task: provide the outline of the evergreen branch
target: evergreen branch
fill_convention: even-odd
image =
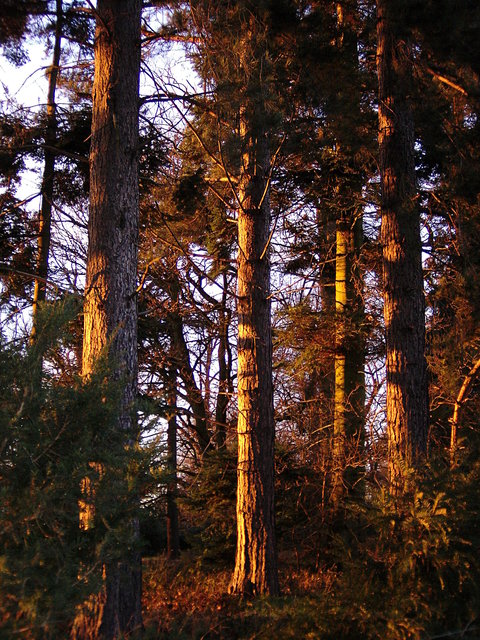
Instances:
[[[426,67],[426,71],[435,79],[444,84],[454,89],[459,92],[464,96],[468,96],[468,92],[462,87],[454,82],[450,80],[446,77],[436,72],[430,67]]]
[[[201,42],[200,38],[190,35],[183,35],[174,30],[169,30],[165,27],[159,31],[152,31],[146,28],[142,29],[142,34],[144,37],[142,40],[142,44],[153,42],[158,40],[162,40],[166,42],[176,42],[196,44]]]
[[[207,181],[207,186],[218,199],[222,204],[224,204],[227,209],[231,209],[232,208],[231,204],[227,202],[213,185],[212,183],[208,182]],[[235,219],[235,223],[237,222]]]
[[[457,435],[460,409],[466,398],[471,388],[475,378],[480,369],[480,358],[479,356],[473,366],[465,377],[457,396],[455,402],[453,415],[450,421],[451,425],[450,457],[452,467],[454,466],[455,460],[455,455],[457,447]]]
[[[1,217],[7,214],[10,210],[19,208],[25,204],[27,204],[41,195],[41,192],[37,192],[16,203],[7,209],[2,211],[0,209],[0,217]]]
[[[259,207],[261,207],[265,198],[271,183],[273,171],[278,155],[287,135],[285,133],[273,156],[272,161],[270,165],[269,173],[264,191],[260,202]],[[280,209],[277,214],[272,228],[264,248],[260,257],[262,261],[267,251],[274,233],[275,232],[280,215]]]
[[[217,118],[217,144],[221,159],[221,165],[226,178],[229,184],[235,200],[236,200],[241,210],[243,211],[243,206],[238,194],[237,190],[234,185],[237,183],[237,180],[231,176],[230,172],[227,169],[223,154],[223,150],[221,146],[220,135],[219,131],[220,127],[220,120],[221,119]]]
[[[29,278],[33,280],[37,279],[45,283],[50,285],[56,289],[66,293],[71,293],[67,289],[62,287],[48,278],[43,278],[33,273],[14,268],[4,264],[0,263],[0,272],[4,271],[9,272]]]

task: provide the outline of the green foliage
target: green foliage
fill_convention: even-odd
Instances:
[[[478,485],[480,465],[473,445],[461,467],[449,472],[442,460],[428,468],[411,493],[394,500],[384,488],[370,487],[364,500],[351,498],[343,510],[334,517],[313,513],[319,506],[314,494],[315,479],[298,462],[289,450],[277,450],[277,518],[284,596],[277,599],[220,603],[208,638],[290,638],[390,640],[422,639],[448,632],[453,637],[475,637],[475,622],[480,610],[480,569],[476,552],[480,544],[480,512],[478,504]],[[189,516],[198,524],[196,557],[208,558],[210,562],[197,567],[196,583],[211,580],[204,572],[218,571],[224,564],[222,549],[233,559],[233,549],[225,546],[228,506],[234,499],[225,500],[225,460],[214,456],[205,475],[200,472]],[[205,614],[197,610],[190,613],[187,626],[189,637],[201,637],[209,630]],[[183,617],[175,616],[160,637],[173,638],[177,632],[187,633]],[[192,570],[194,563],[190,557],[182,572]],[[313,548],[317,553],[317,565],[313,570]],[[208,596],[212,603],[220,594],[216,591]],[[295,528],[302,538],[293,540]],[[182,594],[190,589],[182,582]],[[168,582],[168,589],[175,591],[176,587]],[[310,540],[317,536],[317,545]],[[176,606],[183,611],[180,601]]]
[[[188,487],[188,491],[179,504],[185,508],[185,516],[189,524],[187,535],[187,539],[194,549],[200,552],[207,561],[230,561],[234,554],[236,534],[235,517],[236,475],[236,452],[226,448],[222,448],[216,451],[209,452],[193,482]]]
[[[67,387],[49,369],[49,354],[67,340],[68,324],[74,322],[78,307],[75,300],[67,299],[55,305],[44,305],[39,322],[38,340],[26,352],[3,342],[0,351],[0,627],[3,634],[19,633],[26,638],[65,638],[77,605],[100,588],[102,564],[118,554],[119,550],[132,545],[132,536],[124,522],[133,518],[131,494],[137,488],[126,486],[125,478],[129,467],[133,466],[131,452],[126,450],[115,426],[118,386],[108,383],[108,368],[103,362],[87,381],[77,376]],[[96,487],[95,506],[95,527],[83,531],[79,525],[79,501],[87,500],[81,488],[87,478]]]
[[[351,506],[343,528],[333,536],[339,580],[335,595],[335,605],[341,637],[388,638],[393,640],[428,637],[428,633],[439,633],[448,629],[463,629],[478,616],[480,600],[478,587],[479,571],[476,551],[478,547],[480,516],[476,496],[478,465],[468,475],[456,474],[449,478],[444,469],[431,470],[415,491],[394,501],[386,491],[380,489],[366,505]]]
[[[188,521],[198,526],[192,537],[193,549],[174,564],[162,558],[153,558],[147,562],[145,583],[147,638],[280,639],[310,638],[314,640],[420,640],[439,637],[478,638],[478,617],[480,610],[480,568],[477,555],[480,544],[480,509],[477,501],[480,466],[477,443],[471,437],[459,467],[450,471],[441,459],[427,467],[422,477],[412,478],[412,493],[394,499],[383,487],[369,486],[363,499],[350,497],[344,508],[332,515],[314,513],[319,504],[314,494],[315,475],[301,465],[291,446],[277,448],[277,508],[282,598],[237,599],[226,595],[233,556],[233,545],[226,544],[234,531],[234,469],[233,452],[211,453],[188,493],[196,498],[181,501]],[[316,557],[305,553],[317,536]],[[295,526],[300,533],[292,547],[289,535]],[[231,561],[225,571],[226,556]],[[317,492],[322,484],[317,477]]]
[[[326,541],[324,536],[325,508],[325,469],[319,464],[318,455],[312,452],[308,455],[301,451],[302,447],[299,441],[295,447],[293,442],[276,442],[275,452],[276,484],[275,483],[276,525],[277,546],[280,556],[293,557],[303,566],[315,566],[319,553],[323,553],[323,546]]]

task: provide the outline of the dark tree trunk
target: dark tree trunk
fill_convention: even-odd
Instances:
[[[137,326],[136,285],[139,201],[138,190],[138,94],[139,88],[141,0],[99,0],[97,4],[97,23],[95,39],[95,73],[93,93],[92,132],[90,159],[90,208],[86,287],[84,313],[83,374],[90,375],[99,356],[108,349],[116,378],[122,381],[122,391],[118,417],[118,431],[126,447],[137,436],[133,411],[137,390]],[[132,551],[125,553],[121,561],[106,563],[105,602],[101,624],[101,636],[110,640],[141,626],[141,566],[139,553]],[[134,539],[138,534],[138,521],[124,523]]]
[[[405,469],[417,466],[425,455],[427,447],[428,409],[425,349],[425,306],[423,289],[422,252],[420,233],[420,219],[416,196],[414,148],[414,126],[409,100],[412,71],[412,49],[400,32],[389,0],[377,0],[377,62],[379,86],[379,128],[381,195],[384,293],[384,311],[386,338],[387,396],[387,425],[390,486],[393,494],[402,493],[406,488]]]
[[[48,87],[46,121],[46,126],[44,142],[44,164],[41,191],[41,206],[39,214],[39,222],[37,248],[37,269],[34,290],[32,314],[33,325],[31,335],[31,342],[35,341],[37,331],[38,311],[38,304],[45,301],[46,295],[51,234],[51,224],[53,203],[55,168],[55,148],[57,140],[56,90],[58,78],[61,52],[61,46],[63,23],[63,13],[62,0],[56,0],[56,21],[54,47],[51,65],[48,70]]]
[[[228,332],[230,320],[230,314],[227,308],[227,290],[228,284],[226,274],[223,275],[223,290],[221,306],[219,312],[219,342],[218,353],[219,385],[215,413],[215,437],[217,448],[221,448],[225,446],[226,442],[227,428],[227,411],[229,400],[229,385],[231,378],[231,369],[229,360],[229,349]]]
[[[177,402],[177,372],[175,364],[171,364],[168,379],[168,417],[167,440],[167,470],[169,477],[167,487],[167,552],[168,558],[173,559],[179,557],[179,528],[177,498],[177,424],[176,420]]]
[[[170,324],[170,333],[173,346],[173,354],[179,375],[184,383],[187,399],[193,413],[194,420],[195,442],[198,456],[201,457],[212,447],[212,440],[208,423],[208,416],[203,395],[196,381],[183,331],[183,321],[180,313],[176,310],[170,314],[169,322]]]

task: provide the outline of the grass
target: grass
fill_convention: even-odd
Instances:
[[[161,556],[144,560],[144,619],[146,630],[142,640],[425,640],[447,638],[451,640],[480,638],[479,619],[472,618],[460,629],[458,621],[444,619],[444,626],[428,629],[429,623],[395,607],[383,590],[369,589],[369,578],[363,585],[351,583],[340,571],[299,568],[283,561],[280,579],[283,594],[276,598],[263,597],[251,599],[228,595],[228,586],[232,570],[203,562],[186,552],[179,561],[172,562]],[[443,597],[449,599],[454,595],[445,591]],[[432,600],[429,604],[434,608],[438,603]]]
[[[145,560],[144,571],[144,615],[147,640],[209,640],[290,639],[327,637],[323,614],[319,615],[325,608],[333,583],[333,575],[296,569],[292,567],[284,569],[281,579],[284,594],[278,598],[260,598],[252,600],[228,594],[228,585],[231,574],[230,570],[204,566],[186,554],[182,559],[172,562],[161,556]]]

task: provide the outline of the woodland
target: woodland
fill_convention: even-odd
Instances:
[[[0,638],[34,640],[205,639],[418,640],[480,638],[480,3],[470,0],[0,0]],[[5,68],[19,74],[37,60],[45,94],[37,100],[11,90]]]

